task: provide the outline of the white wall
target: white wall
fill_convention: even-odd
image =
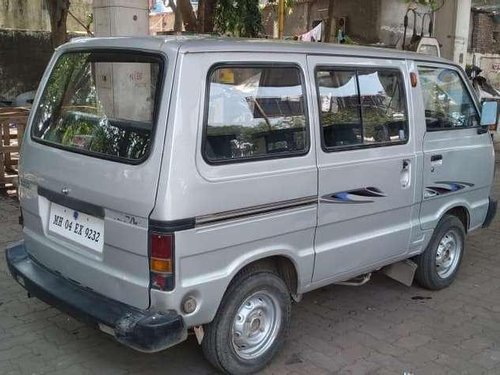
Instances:
[[[379,37],[382,43],[387,46],[400,48],[402,44],[404,29],[404,17],[409,5],[405,2],[400,0],[381,0],[380,26]],[[409,42],[413,32],[413,12],[408,13],[409,19],[409,23],[407,31],[407,42]],[[417,31],[420,35],[422,18],[417,18]],[[418,12],[423,14],[426,10],[426,7],[418,6],[416,8]],[[428,18],[426,18],[424,26],[424,35],[427,35],[428,25]]]
[[[446,0],[443,7],[435,13],[434,28],[434,35],[442,46],[441,51],[442,56],[458,63],[465,64],[469,34],[471,0]],[[384,45],[401,47],[402,41],[404,15],[409,5],[401,0],[381,0],[380,29],[380,38]],[[409,24],[407,32],[407,40],[410,40],[413,30],[413,14],[409,12]],[[417,17],[417,31],[419,35],[421,31],[422,18]],[[428,8],[423,6],[419,6],[416,8],[421,15],[426,12]],[[429,18],[426,17],[424,28],[424,35],[427,35]]]

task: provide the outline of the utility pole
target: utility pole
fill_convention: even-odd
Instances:
[[[454,36],[453,43],[453,61],[460,64],[464,68],[466,63],[465,59],[467,54],[468,39],[469,34],[471,7],[471,0],[458,0],[456,5],[455,24]]]
[[[149,12],[147,0],[93,0],[93,6],[95,33],[96,36],[122,36],[145,35],[149,35]]]
[[[147,109],[136,105],[137,97],[147,98],[150,94],[151,80],[151,69],[148,64],[134,63],[111,63],[95,64],[96,89],[100,100],[106,110],[107,114],[117,118],[137,118],[137,116],[146,116]],[[95,36],[143,36],[149,34],[149,5],[147,0],[93,0],[93,7],[95,32]],[[120,100],[114,101],[119,96]]]
[[[328,13],[328,14],[324,31],[324,42],[328,42],[327,43],[332,41],[332,37],[334,37],[334,0],[329,0]]]
[[[284,31],[284,27],[285,7],[285,0],[278,0],[278,37],[279,39],[283,39]]]
[[[451,60],[465,68],[469,33],[469,24],[471,8],[471,0],[447,0],[440,9],[435,12],[434,35],[443,45],[441,49],[441,56]]]

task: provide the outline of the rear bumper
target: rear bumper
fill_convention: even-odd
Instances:
[[[154,352],[162,350],[181,342],[187,338],[187,331],[182,317],[172,310],[164,312],[155,312],[139,309],[101,295],[93,291],[82,287],[74,282],[52,272],[30,258],[22,241],[6,248],[6,257],[9,270],[14,279],[26,289],[28,293],[82,321],[92,324],[96,324],[106,331],[110,331],[119,342],[137,350],[145,352]]]
[[[487,214],[482,227],[485,228],[489,227],[494,218],[495,218],[497,210],[497,200],[495,200],[491,198],[489,198],[489,202]]]

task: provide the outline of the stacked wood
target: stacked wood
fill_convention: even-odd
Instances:
[[[0,189],[16,188],[17,184],[18,166],[20,153],[20,149],[30,109],[22,107],[0,107]]]

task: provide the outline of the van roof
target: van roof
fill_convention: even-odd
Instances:
[[[276,40],[272,39],[249,39],[198,35],[196,36],[155,36],[133,37],[108,37],[86,38],[76,38],[66,45],[69,47],[77,43],[81,47],[86,46],[91,47],[104,46],[112,41],[114,46],[117,42],[123,46],[129,46],[133,48],[156,45],[178,49],[182,53],[221,52],[233,52],[302,53],[316,55],[335,55],[413,60],[434,62],[450,64],[452,62],[443,58],[417,53],[373,46],[362,46],[339,44]]]

